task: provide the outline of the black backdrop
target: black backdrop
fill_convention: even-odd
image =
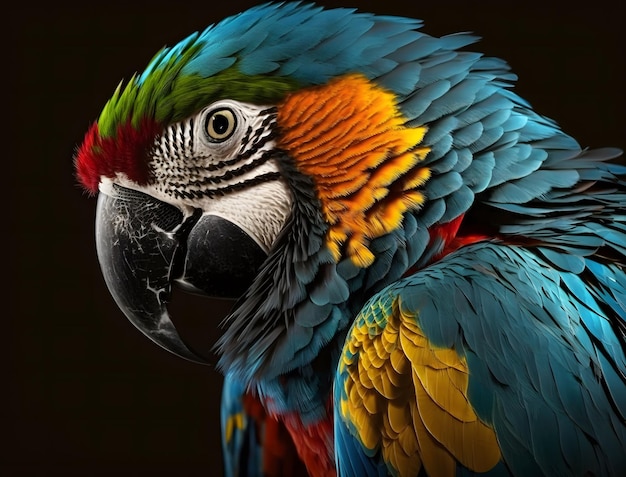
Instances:
[[[9,271],[4,278],[3,352],[2,412],[1,474],[14,476],[187,475],[222,475],[219,436],[219,401],[221,378],[215,369],[187,363],[154,346],[125,320],[106,291],[96,260],[93,238],[94,199],[83,194],[73,178],[72,155],[89,124],[93,121],[119,81],[144,67],[156,51],[225,16],[239,12],[256,2],[112,2],[87,2],[83,5],[23,3],[3,18],[11,37],[4,42],[3,95],[10,101],[5,113],[3,166],[2,190],[5,195],[2,236]],[[425,20],[424,30],[435,35],[471,30],[484,38],[475,49],[507,59],[520,77],[517,90],[542,113],[555,119],[584,146],[624,146],[625,77],[624,13],[610,2],[522,2],[404,1],[366,2],[348,0],[319,2],[328,6],[354,6],[377,13],[413,16]],[[170,311],[192,344],[207,351],[219,331],[216,326],[229,304],[176,294]]]

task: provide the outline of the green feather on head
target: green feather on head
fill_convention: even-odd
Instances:
[[[183,68],[202,51],[205,42],[199,41],[183,49],[177,47],[178,55],[172,55],[172,49],[167,48],[158,53],[141,76],[134,75],[124,88],[121,83],[103,109],[98,120],[98,128],[102,137],[110,137],[115,135],[117,127],[130,121],[134,128],[138,128],[143,119],[149,118],[163,125],[180,121],[219,99],[225,98],[258,104],[274,104],[290,92],[300,87],[299,82],[286,76],[246,75],[239,70],[236,62],[231,66],[207,78],[198,73],[186,73]]]

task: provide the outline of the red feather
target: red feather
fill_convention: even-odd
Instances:
[[[148,153],[157,135],[161,129],[160,124],[152,120],[144,119],[137,128],[128,122],[118,127],[115,135],[110,137],[101,137],[97,123],[92,124],[86,134],[82,144],[79,148],[75,157],[75,164],[78,180],[87,191],[94,194],[98,191],[98,185],[102,177],[114,177],[116,173],[123,173],[131,180],[141,185],[147,183],[150,177],[148,165]]]
[[[266,411],[258,397],[252,394],[245,394],[243,403],[246,414],[255,422],[257,433],[261,440],[260,444],[263,450],[263,477],[308,477],[309,475],[303,462],[299,457],[291,436],[283,422],[269,415]]]

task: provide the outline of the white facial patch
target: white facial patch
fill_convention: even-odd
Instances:
[[[283,226],[291,210],[292,197],[287,185],[282,178],[275,159],[276,145],[274,139],[275,133],[276,108],[269,106],[261,106],[229,100],[212,103],[194,116],[178,123],[172,124],[157,138],[151,152],[150,171],[152,179],[145,190],[159,199],[177,206],[184,210],[191,207],[200,209],[206,214],[219,216],[237,225],[254,239],[265,251],[269,250]]]
[[[235,224],[255,240],[260,247],[267,253],[281,230],[290,212],[291,204],[291,196],[289,190],[283,182],[278,180],[265,183],[229,194],[206,203],[205,214],[219,216]]]

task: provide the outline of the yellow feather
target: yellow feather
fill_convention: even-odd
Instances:
[[[356,266],[363,268],[369,267],[374,261],[375,257],[371,251],[362,243],[351,239],[348,243],[348,255]]]
[[[367,411],[371,414],[376,414],[380,412],[380,408],[378,400],[379,396],[374,392],[364,387],[360,387],[359,392],[363,405]]]
[[[346,349],[355,356],[349,359],[344,355],[341,363],[347,371],[349,384],[345,386],[347,398],[339,404],[341,411],[355,425],[360,439],[368,449],[380,448],[385,460],[402,476],[415,476],[423,466],[430,477],[455,477],[457,461],[474,472],[485,472],[494,467],[501,457],[494,431],[479,419],[466,396],[469,376],[466,361],[452,349],[437,348],[431,345],[418,325],[415,315],[404,309],[397,298],[392,304],[392,313],[386,317],[386,325],[373,321],[379,317],[383,304],[372,303],[369,317],[354,328]]]
[[[413,456],[414,459],[418,456],[419,448],[416,435],[412,424],[413,424],[409,406],[407,405],[407,425],[402,432],[398,437],[398,443],[405,453],[409,456]]]
[[[384,331],[381,336],[381,341],[384,348],[387,354],[391,353],[396,349],[396,345],[398,338],[398,330],[394,328],[392,324],[388,323],[387,327],[385,327]]]
[[[457,352],[451,349],[434,349],[433,352],[435,357],[442,365],[442,367],[450,367],[458,370],[463,372],[467,374],[467,366],[464,359],[459,356]]]
[[[389,400],[387,404],[387,415],[392,429],[398,434],[404,431],[410,421],[410,415],[408,406],[404,403],[400,403],[395,400]]]
[[[413,425],[417,436],[422,463],[429,477],[456,477],[456,463],[448,451],[436,441],[427,429],[422,420],[422,410],[418,408],[419,403],[414,403],[417,405],[411,406],[411,413]]]
[[[356,378],[364,387],[368,389],[372,389],[374,388],[374,384],[371,378],[367,372],[360,369],[359,371],[360,371],[357,378]]]
[[[468,422],[475,421],[477,417],[466,397],[457,387],[450,382],[448,373],[446,369],[434,369],[429,366],[423,366],[414,369],[424,389],[431,399],[444,411],[455,418],[461,421]]]
[[[386,348],[384,340],[386,333],[386,329],[377,339],[373,340],[373,347],[377,355],[381,358],[385,359],[389,356],[389,352]]]
[[[428,432],[452,454],[461,463],[472,470],[482,469],[487,470],[493,467],[500,460],[500,452],[494,432],[476,418],[470,422],[462,422],[453,417],[450,413],[439,407],[422,386],[417,384],[421,380],[417,378],[415,387],[419,413],[422,421]]]
[[[244,422],[245,418],[243,413],[240,412],[235,414],[231,415],[227,418],[225,432],[225,439],[227,443],[230,443],[235,429],[243,429],[245,424]]]
[[[406,384],[406,378],[402,374],[397,372],[390,363],[389,360],[384,368],[388,379],[393,386],[397,389]]]
[[[422,464],[418,454],[407,455],[401,446],[396,443],[390,448],[392,456],[390,460],[394,468],[397,470],[400,477],[413,477],[418,475]]]
[[[408,333],[403,329],[400,333],[400,345],[406,356],[414,368],[418,366],[423,366],[428,359],[428,352],[426,348],[426,340],[416,334]]]
[[[427,168],[423,167],[417,169],[413,171],[407,175],[403,182],[403,190],[410,190],[415,189],[424,185],[431,175],[431,171]],[[429,150],[424,150],[423,155],[415,152],[417,151],[413,151],[418,157],[423,158]]]
[[[378,186],[387,186],[403,175],[419,161],[419,158],[411,152],[407,152],[399,155],[392,159],[388,160],[376,170],[371,177],[371,182]]]
[[[345,353],[342,356],[344,362],[349,363],[350,363],[354,362],[356,353],[360,348],[360,344],[358,347],[356,341],[354,340],[350,340],[347,344],[349,355]]]
[[[374,367],[378,370],[380,370],[386,362],[385,357],[381,357],[378,353],[375,345],[371,345],[373,346],[368,346],[363,350],[367,352],[367,356],[372,367]],[[373,340],[375,342],[379,340]]]
[[[409,362],[406,357],[406,356],[400,348],[395,348],[390,354],[390,361],[392,366],[397,373],[402,374],[408,372]]]
[[[400,333],[410,340],[414,342],[416,346],[423,347],[427,346],[427,340],[418,325],[413,315],[406,315],[402,312],[402,308],[400,305],[399,309],[401,313],[402,321],[402,325],[400,329]]]
[[[328,237],[331,243],[337,244],[338,245],[344,242],[347,238],[347,234],[342,230],[336,227],[331,227],[328,232]]]
[[[359,408],[354,410],[355,421],[361,441],[366,448],[371,449],[375,449],[380,443],[381,436],[378,426],[374,424],[365,410]]]
[[[391,445],[395,445],[395,441],[399,437],[389,421],[387,414],[381,413],[381,417],[380,421],[382,425],[381,429],[381,433],[383,437],[383,445],[387,446]]]
[[[421,192],[416,191],[404,194],[401,199],[402,200],[402,204],[407,210],[411,210],[418,209],[424,203],[426,199],[424,195]]]
[[[409,128],[403,129],[403,138],[405,142],[406,147],[410,147],[421,143],[427,131],[427,127],[418,127],[414,128]]]
[[[386,378],[386,376],[378,370],[377,371],[373,376],[371,372],[370,374],[371,378],[374,385],[374,389],[380,393],[385,399],[389,399],[391,397],[395,395],[393,387]]]

